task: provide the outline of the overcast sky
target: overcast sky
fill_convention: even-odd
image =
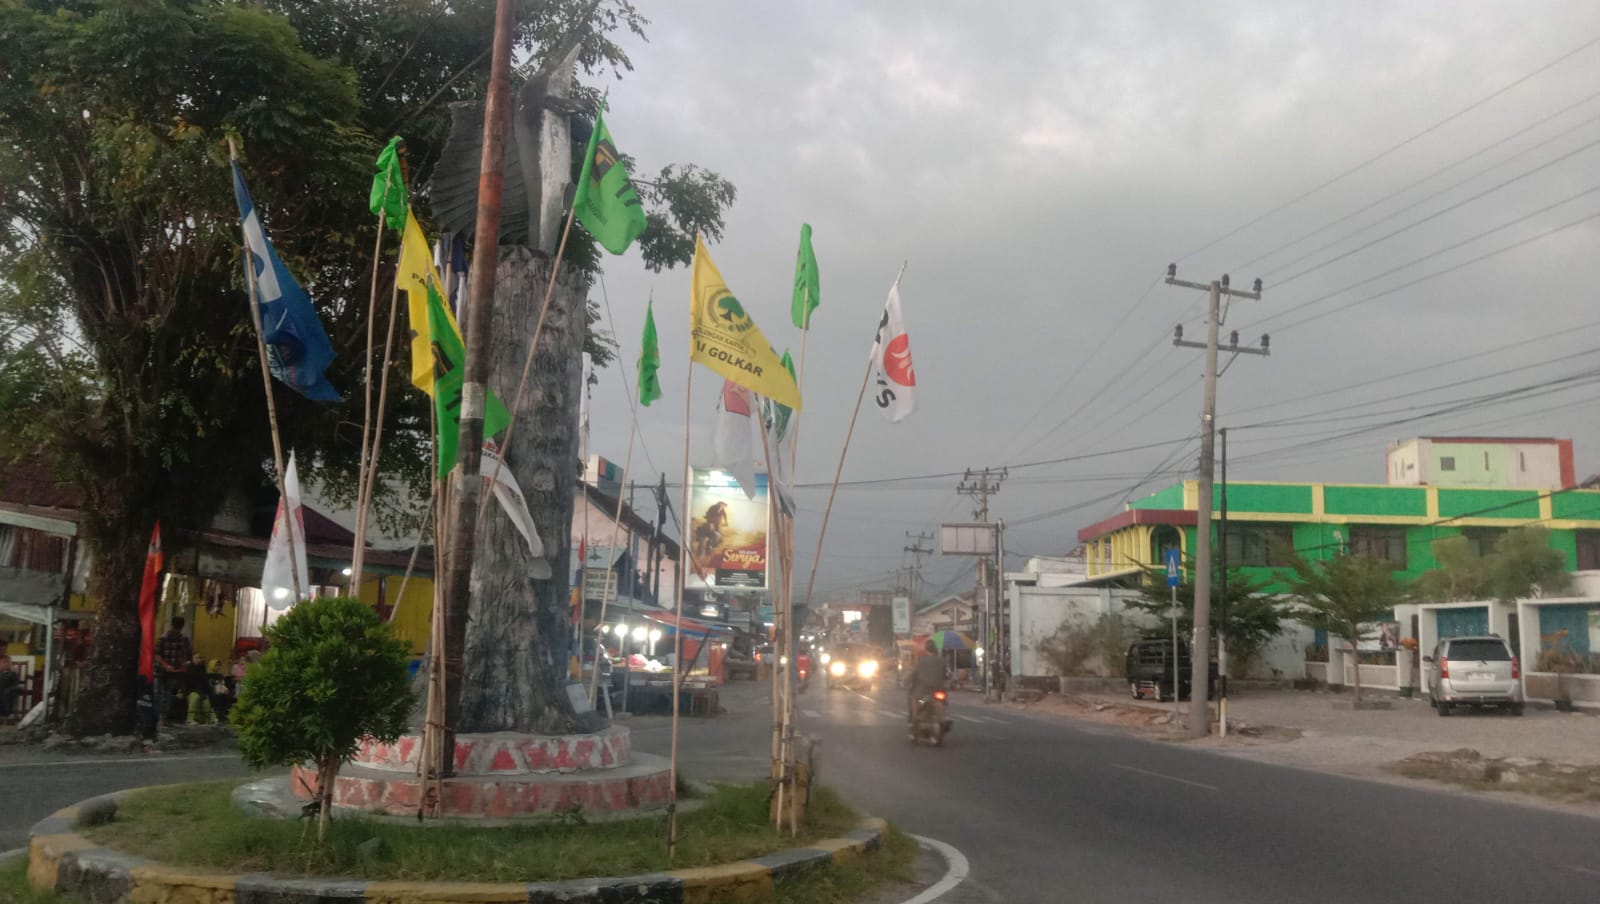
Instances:
[[[1219,424],[1234,427],[1299,416],[1301,424],[1237,432],[1229,439],[1233,479],[1383,482],[1385,444],[1411,436],[1469,432],[1574,438],[1580,477],[1600,469],[1596,386],[1580,382],[1405,424],[1388,424],[1460,401],[1541,383],[1599,367],[1600,218],[1600,205],[1600,83],[1600,4],[1511,2],[1013,3],[702,0],[648,5],[650,41],[629,44],[636,70],[611,88],[608,126],[645,172],[671,162],[697,162],[733,180],[740,193],[713,259],[776,348],[800,346],[787,312],[799,226],[812,223],[823,291],[807,352],[799,452],[798,599],[884,297],[902,261],[904,309],[918,381],[918,412],[898,425],[864,405],[844,470],[846,482],[1013,465],[991,511],[1008,522],[1008,551],[1057,555],[1076,545],[1076,532],[1196,469],[1201,353],[1171,347],[1174,324],[1203,340],[1203,294],[1158,284],[1169,261],[1195,282],[1230,273],[1236,288],[1264,279],[1264,299],[1234,304],[1224,323],[1251,344],[1270,331],[1271,357],[1240,357],[1219,383]],[[819,596],[887,585],[912,534],[973,514],[954,477],[840,489],[818,579]],[[604,283],[631,378],[646,297],[654,291],[665,397],[642,413],[635,472],[681,474],[689,288],[687,269],[650,275],[634,253],[606,261]],[[595,389],[592,450],[620,463],[627,448],[628,408],[617,367]],[[707,461],[718,377],[696,368],[690,446],[696,463]],[[929,591],[970,587],[971,561],[932,558],[924,575]],[[1030,468],[1015,465],[1139,446],[1150,448]],[[1526,239],[1531,242],[1435,278],[1429,275]]]

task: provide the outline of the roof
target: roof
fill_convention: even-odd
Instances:
[[[14,462],[6,462],[0,470],[0,502],[20,507],[65,510],[75,510],[81,505],[82,495],[76,487],[59,480],[44,461],[37,459],[27,459]]]
[[[1192,510],[1172,509],[1130,509],[1079,530],[1078,539],[1082,542],[1089,542],[1129,526],[1143,524],[1177,526],[1194,526],[1198,524],[1198,513]]]
[[[619,524],[630,528],[644,541],[655,535],[655,525],[641,516],[625,502],[621,502]],[[619,499],[615,496],[607,494],[588,482],[580,482],[582,487],[591,503],[605,511],[618,512]],[[675,559],[678,555],[678,544],[674,539],[663,532],[661,540],[665,548],[665,556]]]

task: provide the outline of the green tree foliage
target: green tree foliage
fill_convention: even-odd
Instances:
[[[368,285],[375,224],[365,205],[374,157],[388,135],[406,136],[410,185],[425,186],[448,130],[448,103],[481,97],[486,83],[494,0],[236,0],[0,0],[0,462],[36,454],[83,494],[83,533],[95,561],[89,595],[99,603],[91,671],[73,722],[83,732],[122,731],[131,725],[138,583],[151,524],[160,517],[171,548],[208,521],[227,492],[244,490],[268,508],[272,499],[265,407],[245,293],[226,139],[234,136],[254,201],[278,251],[313,295],[337,354],[328,378],[351,401],[316,405],[278,387],[276,395],[285,444],[298,452],[302,480],[318,482],[337,501],[354,498]],[[526,66],[536,66],[542,47],[590,17],[580,59],[584,76],[619,74],[631,67],[614,36],[643,33],[645,21],[626,0],[522,0],[517,42]],[[693,167],[672,168],[644,195],[649,215],[662,226],[647,259],[656,268],[688,262],[676,236],[695,227],[714,233],[734,192],[721,178]],[[392,393],[381,468],[420,489],[427,479],[428,411],[420,392]],[[399,498],[379,493],[379,519],[393,528],[413,515]],[[616,356],[615,344],[591,327],[586,348],[602,367]],[[392,380],[404,388],[409,361],[401,350]]]
[[[409,647],[365,604],[353,598],[321,598],[294,606],[267,631],[268,650],[247,674],[245,689],[230,716],[238,734],[243,761],[257,769],[314,762],[318,769],[318,794],[322,804],[318,839],[325,833],[336,772],[356,752],[362,739],[369,736],[390,744],[406,730],[413,701],[408,673]]]
[[[1071,676],[1089,674],[1096,663],[1104,677],[1122,677],[1125,665],[1125,652],[1135,636],[1133,629],[1121,615],[1116,613],[1103,613],[1095,618],[1080,615],[1066,619],[1052,635],[1038,642],[1037,648],[1040,655],[1060,675]]]
[[[1220,581],[1213,578],[1210,623],[1214,632],[1221,631],[1226,633],[1231,673],[1242,674],[1245,668],[1272,639],[1281,634],[1287,613],[1285,604],[1275,596],[1264,593],[1266,582],[1248,576],[1240,569],[1228,568],[1225,599]],[[1171,592],[1165,583],[1165,569],[1150,568],[1139,599],[1126,601],[1124,606],[1165,622],[1169,617]],[[1195,589],[1193,582],[1184,582],[1177,589],[1177,596],[1182,612],[1178,620],[1180,633],[1192,637]]]
[[[1306,560],[1291,549],[1279,547],[1278,554],[1289,566],[1281,577],[1290,589],[1293,616],[1306,624],[1348,642],[1354,650],[1370,624],[1392,618],[1394,606],[1404,601],[1405,592],[1388,563],[1374,558],[1347,555],[1313,562]],[[1362,691],[1358,666],[1355,670],[1354,688],[1356,706],[1361,704]]]
[[[1572,586],[1565,555],[1550,546],[1550,530],[1541,526],[1533,525],[1508,531],[1498,539],[1493,550],[1485,555],[1475,555],[1468,538],[1457,536],[1436,540],[1431,547],[1440,566],[1423,574],[1413,585],[1414,596],[1427,601],[1452,601],[1494,599],[1508,602],[1536,595],[1558,594]]]

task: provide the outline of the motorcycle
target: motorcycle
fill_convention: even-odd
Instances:
[[[942,746],[945,736],[953,729],[953,721],[947,715],[947,691],[941,689],[918,697],[916,701],[910,735],[914,743],[928,743],[934,746]]]

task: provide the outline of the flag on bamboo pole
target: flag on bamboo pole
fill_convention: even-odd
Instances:
[[[294,602],[311,597],[302,505],[294,455],[291,451],[283,478],[284,492],[277,509],[263,571],[261,587],[267,607],[276,610],[288,609]],[[293,539],[293,567],[291,567],[291,535]]]
[[[756,452],[760,441],[755,431],[759,426],[753,421],[751,400],[747,391],[732,381],[725,379],[718,403],[713,433],[713,466],[726,471],[734,476],[747,498],[754,500],[756,493]]]
[[[445,477],[456,465],[460,425],[460,409],[464,375],[465,348],[458,324],[443,299],[441,281],[434,266],[432,252],[413,214],[408,213],[403,236],[398,276],[407,295],[412,337],[412,383],[433,398],[437,417],[439,449],[439,477]],[[506,428],[510,415],[501,400],[491,392],[487,396],[484,418],[484,437],[491,437]]]
[[[323,375],[335,355],[316,311],[305,291],[288,270],[266,236],[238,165],[235,161],[232,165],[235,197],[241,215],[246,254],[247,279],[254,282],[255,302],[259,309],[263,342],[268,346],[269,368],[273,376],[307,398],[319,401],[338,401],[342,398]]]
[[[638,194],[618,153],[603,119],[603,110],[597,113],[574,196],[575,215],[589,233],[611,254],[622,254],[647,227],[647,220]]]
[[[641,406],[648,407],[653,401],[663,397],[659,381],[660,355],[656,325],[653,316],[653,298],[647,305],[647,312],[641,342],[641,352],[638,364],[638,399]]]
[[[820,305],[819,271],[811,240],[812,228],[808,223],[801,226],[800,243],[797,258],[791,309],[791,318],[795,326],[803,330],[808,329],[812,312]]]
[[[375,215],[383,213],[386,225],[398,232],[402,232],[407,219],[408,197],[400,155],[405,143],[401,137],[395,135],[389,142],[375,161],[377,171],[373,179],[369,202],[370,211]]]
[[[161,541],[159,520],[157,520],[150,539],[138,602],[138,610],[141,633],[138,666],[138,675],[153,680],[154,674],[153,664],[158,581],[164,562],[164,558]]]
[[[780,358],[735,296],[731,292],[697,234],[692,273],[691,337],[691,361],[701,363],[728,380],[796,410],[801,409],[801,396],[795,378],[784,368]]]
[[[500,451],[496,442],[485,440],[480,461],[480,473],[486,480],[493,479],[493,494],[527,545],[532,559],[542,559],[544,555],[542,542],[523,494],[508,468],[501,466]]]
[[[791,408],[769,399],[763,399],[762,404],[766,419],[774,440],[781,441],[788,435],[788,430],[793,412]],[[796,369],[790,353],[787,349],[780,360],[782,364],[792,377],[796,377]]]
[[[897,278],[890,291],[869,358],[876,377],[873,401],[893,422],[901,421],[915,410],[915,376],[909,344],[909,339],[904,326]]]

